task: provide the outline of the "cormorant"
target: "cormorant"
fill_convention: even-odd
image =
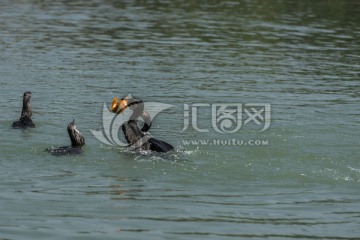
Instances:
[[[23,104],[21,116],[19,120],[14,122],[13,121],[12,128],[17,128],[26,129],[27,127],[34,128],[35,126],[35,125],[32,121],[31,116],[32,118],[32,109],[30,104],[31,92],[28,91],[23,94]]]
[[[85,144],[85,140],[79,130],[77,130],[75,123],[75,118],[73,121],[68,124],[67,129],[71,142],[71,146],[66,146],[54,148],[52,147],[46,150],[50,153],[54,155],[58,155],[77,154],[82,153],[81,147]]]
[[[131,149],[136,149],[149,150],[159,152],[167,152],[172,150],[175,148],[171,145],[161,140],[159,140],[151,136],[148,132],[151,127],[151,118],[148,112],[144,110],[144,102],[140,99],[132,97],[126,97],[119,100],[116,98],[113,99],[112,105],[110,110],[115,113],[119,114],[125,110],[126,108],[130,108],[133,112],[128,121],[127,121],[122,125],[122,129],[128,144]],[[144,126],[140,129],[137,123],[137,120],[140,116],[144,121]]]

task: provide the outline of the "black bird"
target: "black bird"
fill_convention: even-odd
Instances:
[[[159,140],[151,136],[148,132],[151,127],[151,118],[148,112],[144,111],[144,102],[140,99],[132,97],[121,98],[119,102],[117,98],[114,98],[113,101],[112,106],[110,110],[115,113],[119,114],[127,108],[133,109],[133,112],[128,121],[127,121],[122,125],[122,129],[128,144],[131,149],[136,149],[149,150],[159,152],[167,152],[172,150],[175,148],[171,145],[161,140]],[[144,126],[140,129],[137,123],[137,120],[140,116],[144,121]]]
[[[35,125],[32,121],[31,116],[32,118],[32,110],[30,102],[31,94],[32,93],[28,91],[23,94],[23,104],[21,116],[19,120],[14,122],[13,121],[12,128],[17,128],[26,129],[27,127],[34,128],[35,126]]]
[[[62,155],[77,154],[82,153],[82,151],[81,147],[85,144],[85,140],[79,130],[78,131],[75,124],[75,120],[74,120],[68,124],[67,129],[71,142],[71,146],[66,146],[54,148],[52,147],[46,150],[50,153],[54,155]]]

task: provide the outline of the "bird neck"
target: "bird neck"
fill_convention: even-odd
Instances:
[[[32,109],[30,103],[30,99],[28,98],[24,98],[23,101],[23,106],[21,116],[21,118],[27,117],[30,118],[32,117]]]
[[[132,99],[128,102],[128,106],[132,106],[133,108],[133,112],[129,119],[130,120],[132,120],[136,121],[140,116],[143,120],[144,122],[144,125],[142,129],[140,130],[143,132],[147,132],[151,127],[151,123],[152,121],[150,116],[148,112],[144,110],[144,103],[142,100],[138,99]]]

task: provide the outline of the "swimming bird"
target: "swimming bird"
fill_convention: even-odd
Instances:
[[[144,102],[140,99],[131,96],[120,99],[120,102],[117,97],[113,99],[112,105],[110,110],[115,113],[118,114],[122,113],[127,108],[131,109],[133,112],[129,118],[129,120],[123,123],[122,128],[126,140],[129,145],[130,149],[136,149],[149,150],[159,152],[167,152],[172,150],[175,148],[171,145],[161,140],[155,138],[151,136],[148,132],[151,127],[152,120],[148,112],[144,110]],[[144,120],[144,124],[141,130],[138,125],[137,120],[140,116]]]
[[[80,132],[76,127],[75,122],[75,118],[73,121],[68,124],[67,129],[71,142],[71,146],[66,146],[54,148],[54,147],[47,149],[48,152],[54,155],[62,155],[77,154],[82,153],[82,151],[81,147],[85,144],[85,140],[81,133]]]
[[[30,102],[31,94],[32,93],[28,91],[23,94],[23,104],[21,116],[19,120],[14,122],[13,121],[12,128],[17,128],[26,129],[27,127],[34,128],[35,126],[35,125],[32,121],[31,116],[32,118],[32,110]]]

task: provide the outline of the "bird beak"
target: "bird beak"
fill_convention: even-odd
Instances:
[[[75,119],[73,119],[73,121],[68,124],[68,129],[75,129],[76,127],[75,123]]]
[[[113,99],[110,111],[114,113],[120,114],[121,113],[127,108],[128,104],[127,100],[125,99],[121,99],[119,102],[118,98],[114,97],[116,98],[113,98]]]

